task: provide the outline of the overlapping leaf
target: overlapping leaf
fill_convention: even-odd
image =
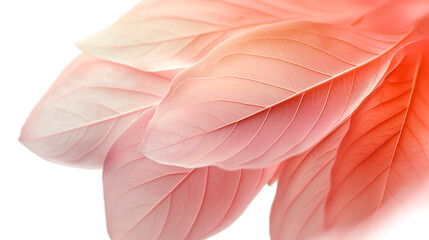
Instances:
[[[352,118],[351,129],[344,139],[332,172],[332,185],[327,204],[327,210],[326,223],[327,227],[345,226],[358,223],[368,218],[386,204],[394,205],[404,203],[414,190],[425,183],[429,172],[429,117],[428,113],[429,99],[427,92],[429,88],[429,46],[427,41],[409,48],[411,53],[388,77],[387,81],[381,90],[366,103]]]
[[[65,164],[90,168],[101,167],[108,151],[114,142],[131,123],[138,116],[149,107],[160,100],[167,90],[170,83],[172,72],[158,73],[144,73],[128,67],[81,55],[68,66],[32,112],[22,130],[20,141],[27,147],[45,159]]]
[[[104,170],[104,187],[108,227],[111,238],[124,240],[129,239],[203,239],[222,230],[238,218],[253,198],[272,176],[276,168],[272,167],[259,170],[249,170],[227,171],[214,167],[207,167],[196,169],[187,169],[159,164],[144,157],[138,151],[138,147],[143,137],[147,125],[154,112],[154,108],[143,114],[120,138],[112,148],[105,163]]]
[[[280,175],[277,194],[273,206],[271,216],[271,235],[273,239],[309,239],[327,230],[351,227],[374,215],[380,208],[385,207],[381,216],[396,207],[405,205],[410,197],[428,181],[427,176],[429,171],[426,122],[429,122],[424,116],[427,102],[424,91],[429,83],[427,74],[428,64],[428,55],[427,40],[406,47],[404,51],[405,58],[395,70],[388,75],[381,89],[374,93],[364,105],[360,107],[351,119],[350,129],[344,137],[345,132],[340,128],[308,152],[292,158],[287,161]],[[418,53],[423,49],[424,54]]]
[[[304,154],[291,158],[286,162],[280,175],[275,199],[271,211],[270,225],[271,239],[310,239],[316,235],[322,233],[325,229],[324,223],[326,198],[329,192],[330,186],[330,173],[336,157],[338,148],[342,139],[349,128],[349,122],[346,122],[313,148]]]
[[[69,66],[32,112],[23,129],[20,140],[29,148],[46,159],[75,166],[98,167],[104,163],[104,187],[108,229],[112,239],[199,239],[206,238],[224,229],[236,219],[265,184],[280,179],[271,214],[271,238],[276,239],[308,239],[326,230],[360,223],[384,207],[402,203],[418,188],[426,182],[429,171],[429,98],[425,92],[429,87],[429,41],[413,42],[429,36],[429,3],[425,0],[351,0],[339,1],[290,0],[282,1],[260,0],[149,0],[142,2],[109,28],[79,43],[79,47],[87,53],[106,60],[101,60],[82,55]],[[177,71],[156,72],[192,66],[177,76],[166,96],[155,110]],[[293,19],[314,21],[283,21]]]
[[[320,141],[333,129],[350,116],[361,103],[374,89],[386,71],[395,67],[396,63],[391,61],[398,48],[410,39],[415,32],[413,28],[408,31],[391,34],[383,34],[358,30],[357,28],[298,21],[270,25],[253,30],[220,45],[203,60],[177,76],[151,122],[141,148],[142,153],[151,159],[163,163],[189,167],[216,165],[226,169],[259,168],[270,165],[306,151]]]
[[[323,22],[352,22],[361,16],[363,11],[374,5],[382,3],[384,1],[374,1],[370,4],[360,1],[319,1],[306,2],[296,1],[247,0],[240,1],[229,0],[156,0],[152,1],[143,1],[134,8],[117,22],[108,28],[92,36],[77,43],[78,47],[88,54],[108,60],[128,65],[146,71],[156,71],[187,67],[203,57],[218,44],[234,35],[257,26],[286,20],[306,18]]]

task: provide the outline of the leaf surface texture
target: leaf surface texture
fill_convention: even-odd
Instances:
[[[63,72],[30,114],[22,130],[20,141],[28,148],[42,157],[51,161],[74,166],[89,168],[96,168],[101,167],[110,148],[123,131],[144,111],[155,103],[159,102],[166,92],[171,81],[168,77],[173,72],[155,73],[146,73],[128,67],[83,55],[74,60]]]
[[[324,1],[323,5],[317,2],[255,0],[246,0],[242,1],[230,0],[155,0],[153,1],[143,1],[115,23],[106,29],[78,42],[77,46],[86,53],[90,55],[127,65],[146,71],[159,71],[187,67],[199,60],[220,43],[229,38],[252,28],[265,24],[294,19],[310,19],[325,22],[351,22],[360,16],[362,12],[374,4],[361,3],[360,1]],[[383,1],[377,1],[378,4]]]
[[[108,227],[111,239],[204,239],[224,229],[240,216],[250,202],[264,185],[269,181],[277,167],[254,170],[247,170],[227,171],[214,167],[207,167],[195,169],[189,169],[159,164],[144,157],[138,151],[138,147],[142,139],[148,123],[154,112],[154,108],[143,114],[121,137],[112,148],[105,163],[104,170],[104,188]]]
[[[302,21],[273,24],[250,31],[219,46],[199,63],[184,71],[175,78],[169,91],[160,104],[156,113],[149,126],[141,150],[144,155],[158,162],[185,167],[199,167],[209,165],[215,165],[226,169],[259,168],[273,164],[306,151],[324,138],[328,133],[351,115],[361,103],[378,85],[385,72],[396,66],[392,59],[397,50],[414,34],[413,30],[389,34],[382,34],[360,30],[356,28]]]

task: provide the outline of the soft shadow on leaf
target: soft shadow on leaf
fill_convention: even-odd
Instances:
[[[227,171],[214,167],[207,167],[195,169],[189,169],[159,164],[144,157],[138,151],[138,147],[145,133],[146,127],[154,112],[154,108],[144,113],[119,139],[111,149],[104,165],[104,182],[105,202],[109,232],[112,239],[167,239],[204,239],[222,230],[234,222],[242,213],[250,202],[274,174],[276,166],[258,170],[247,170]]]
[[[324,222],[326,197],[329,192],[330,186],[330,173],[335,160],[338,148],[342,139],[349,129],[349,121],[347,121],[329,135],[317,145],[313,148],[305,153],[287,160],[280,174],[276,195],[271,211],[270,226],[271,239],[275,240],[280,239],[310,239],[321,234],[325,231]]]
[[[386,204],[399,206],[419,188],[425,184],[429,170],[429,127],[429,119],[428,110],[429,98],[427,92],[429,88],[429,42],[426,40],[407,47],[406,49],[409,53],[403,61],[387,78],[382,88],[372,97],[368,101],[351,119],[351,129],[344,139],[332,172],[332,184],[327,203],[326,226],[330,228],[355,224],[364,220],[371,216]],[[405,189],[408,194],[403,194]]]
[[[369,4],[361,1],[336,1],[332,0],[326,1],[308,1],[304,2],[296,1],[247,0],[243,1],[227,0],[156,0],[154,1],[143,1],[110,27],[77,43],[78,47],[87,54],[115,62],[131,66],[144,71],[159,71],[187,67],[199,60],[220,43],[233,36],[260,25],[295,19],[307,19],[320,22],[335,23],[352,23],[371,7],[378,5],[384,1],[374,1]]]
[[[302,21],[273,24],[249,31],[220,45],[200,62],[184,71],[175,78],[169,91],[163,100],[150,124],[141,149],[142,153],[149,158],[162,163],[186,167],[196,167],[215,165],[226,169],[259,168],[274,164],[306,151],[323,139],[335,128],[349,117],[363,101],[377,86],[386,72],[390,72],[397,64],[392,58],[400,47],[411,41],[419,38],[414,28],[401,32],[386,34],[360,30],[356,27],[350,27]]]

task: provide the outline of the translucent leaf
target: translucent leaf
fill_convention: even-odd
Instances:
[[[174,74],[173,72],[155,73],[146,73],[124,66],[93,58],[82,54],[74,60],[64,71],[31,113],[22,129],[20,141],[31,150],[47,160],[69,165],[90,168],[101,167],[111,146],[127,127],[144,111],[155,103],[159,102],[167,90],[171,79],[165,76]]]
[[[258,170],[249,170],[227,171],[214,167],[207,167],[195,169],[188,169],[159,164],[144,157],[138,151],[138,147],[143,137],[148,123],[154,112],[153,108],[143,114],[121,137],[112,148],[105,163],[104,170],[104,186],[108,228],[112,239],[204,239],[224,229],[240,216],[250,202],[264,185],[269,181],[277,167],[271,167]]]
[[[215,165],[226,169],[257,168],[265,167],[306,151],[316,144],[341,123],[346,120],[376,87],[386,72],[391,71],[397,64],[392,58],[401,46],[414,39],[415,30],[389,34],[384,34],[360,30],[353,27],[299,21],[274,24],[250,31],[219,46],[203,60],[184,71],[175,78],[169,91],[160,104],[156,113],[150,124],[141,149],[143,154],[153,160],[163,163],[186,167],[196,167]]]

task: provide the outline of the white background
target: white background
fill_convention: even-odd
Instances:
[[[0,71],[1,75],[0,96],[1,111],[0,138],[1,149],[0,182],[0,240],[108,240],[105,224],[101,175],[101,170],[83,170],[66,167],[44,161],[18,143],[20,129],[31,110],[60,72],[79,52],[73,43],[97,30],[107,26],[139,1],[135,0],[22,0],[2,0],[0,4]],[[264,189],[237,222],[229,228],[211,239],[269,239],[269,209],[275,193],[275,185]],[[405,216],[402,215],[370,239],[429,239],[429,207],[418,207]]]

